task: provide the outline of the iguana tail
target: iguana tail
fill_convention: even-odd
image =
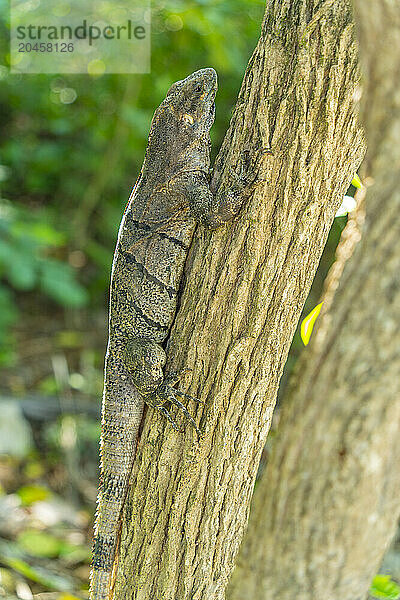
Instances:
[[[90,599],[103,600],[107,600],[110,598],[111,588],[111,573],[99,570],[98,570],[93,566],[91,571],[90,594]]]
[[[108,367],[106,371],[110,373],[110,381],[106,381],[103,400],[102,417],[102,429],[100,447],[101,456],[100,467],[100,485],[97,503],[96,520],[94,532],[93,552],[89,600],[109,600],[111,596],[111,588],[113,567],[118,543],[121,513],[125,500],[136,449],[139,429],[143,413],[143,401],[137,389],[129,382],[120,378],[113,380],[113,373],[119,372],[115,369]]]

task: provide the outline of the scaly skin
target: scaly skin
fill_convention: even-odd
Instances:
[[[120,227],[112,269],[111,284],[109,339],[106,357],[102,418],[100,480],[93,550],[90,600],[105,600],[111,597],[111,577],[117,546],[121,512],[127,492],[128,482],[133,463],[145,403],[161,412],[176,426],[164,405],[168,400],[179,407],[196,428],[196,424],[177,397],[184,395],[171,387],[178,379],[175,373],[164,378],[163,371],[167,356],[161,344],[167,339],[175,315],[180,281],[186,257],[197,221],[213,229],[232,215],[217,206],[208,184],[210,167],[209,150],[209,132],[214,120],[214,101],[217,88],[216,72],[212,69],[203,69],[172,85],[165,99],[154,114],[145,158],[140,177],[132,193]]]

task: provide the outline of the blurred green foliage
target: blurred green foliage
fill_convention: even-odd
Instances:
[[[226,129],[245,67],[258,38],[264,7],[263,0],[157,0],[152,1],[152,72],[146,75],[10,75],[8,69],[8,34],[6,21],[0,21],[0,125],[1,129],[0,152],[0,362],[11,362],[14,357],[10,326],[17,320],[20,295],[33,292],[36,303],[50,300],[64,307],[105,307],[111,261],[118,225],[131,188],[140,170],[152,115],[171,83],[204,66],[212,66],[219,72],[220,90],[217,99],[217,118],[212,134],[215,153]],[[0,0],[1,14],[7,15],[7,4]]]
[[[391,600],[397,600],[400,596],[400,586],[396,582],[392,581],[389,575],[385,575],[377,574],[374,578],[369,591],[370,595],[374,598],[384,599]]]
[[[20,207],[15,207],[10,204],[3,202],[1,206],[2,211],[0,225],[0,264],[1,274],[15,290],[31,290],[36,287],[62,305],[71,306],[80,306],[86,302],[88,297],[86,290],[76,282],[71,266],[64,262],[51,256],[51,251],[68,243],[65,234],[55,230],[45,219],[42,213],[30,215]]]

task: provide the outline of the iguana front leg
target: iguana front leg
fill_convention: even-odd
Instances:
[[[175,192],[184,195],[189,207],[190,213],[198,223],[212,230],[216,229],[225,223],[229,222],[239,213],[247,194],[247,180],[240,177],[233,173],[229,188],[214,191],[210,186],[209,178],[206,172],[199,171],[184,172],[179,178],[173,182],[173,188]]]

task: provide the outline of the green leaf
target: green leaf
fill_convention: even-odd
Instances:
[[[59,382],[55,379],[54,375],[48,375],[41,380],[38,384],[38,389],[46,395],[55,395],[61,392],[61,386]]]
[[[55,574],[42,567],[33,567],[23,560],[18,558],[1,557],[3,562],[17,572],[31,580],[42,585],[47,588],[59,591],[63,591],[66,589],[73,589],[71,582],[64,577]]]
[[[58,261],[53,261],[47,260],[42,262],[41,279],[41,287],[48,295],[61,304],[65,306],[79,307],[87,303],[88,299],[88,294],[85,288],[84,288],[75,281],[73,272],[70,266]]]
[[[24,222],[20,220],[13,224],[11,231],[16,238],[29,238],[42,245],[51,246],[61,246],[66,242],[66,238],[65,234],[55,230],[52,226],[42,221],[30,221]]]
[[[17,538],[17,542],[21,548],[33,556],[49,558],[54,558],[58,556],[62,546],[62,542],[53,536],[43,531],[32,530],[28,530],[20,533]]]
[[[35,571],[31,566],[21,559],[17,558],[2,558],[2,559],[6,564],[19,573],[32,580],[33,581],[40,582],[40,578]]]
[[[17,494],[21,500],[22,504],[27,506],[39,501],[45,500],[51,495],[48,489],[44,487],[37,485],[28,485],[20,488],[17,492]]]
[[[357,173],[356,173],[351,183],[353,186],[359,189],[360,189],[364,186],[363,185],[360,178]]]
[[[18,315],[18,311],[15,305],[15,299],[7,288],[0,286],[0,334],[9,326],[14,323]]]
[[[29,290],[33,288],[36,282],[37,276],[37,267],[33,256],[28,254],[23,255],[19,253],[14,253],[13,259],[8,266],[8,278],[10,282],[16,289],[23,290]]]
[[[0,238],[0,263],[2,263],[4,267],[7,267],[8,265],[12,260],[15,250],[14,246],[8,241],[5,240]]]
[[[400,596],[400,588],[398,584],[391,580],[390,576],[386,575],[378,574],[373,579],[369,593],[375,598],[393,600],[397,600]]]
[[[0,539],[0,558],[2,563],[29,579],[40,584],[46,588],[63,592],[74,590],[74,584],[71,578],[58,574],[47,568],[36,566],[31,566],[25,558],[25,555],[15,543],[8,541],[7,542]]]

